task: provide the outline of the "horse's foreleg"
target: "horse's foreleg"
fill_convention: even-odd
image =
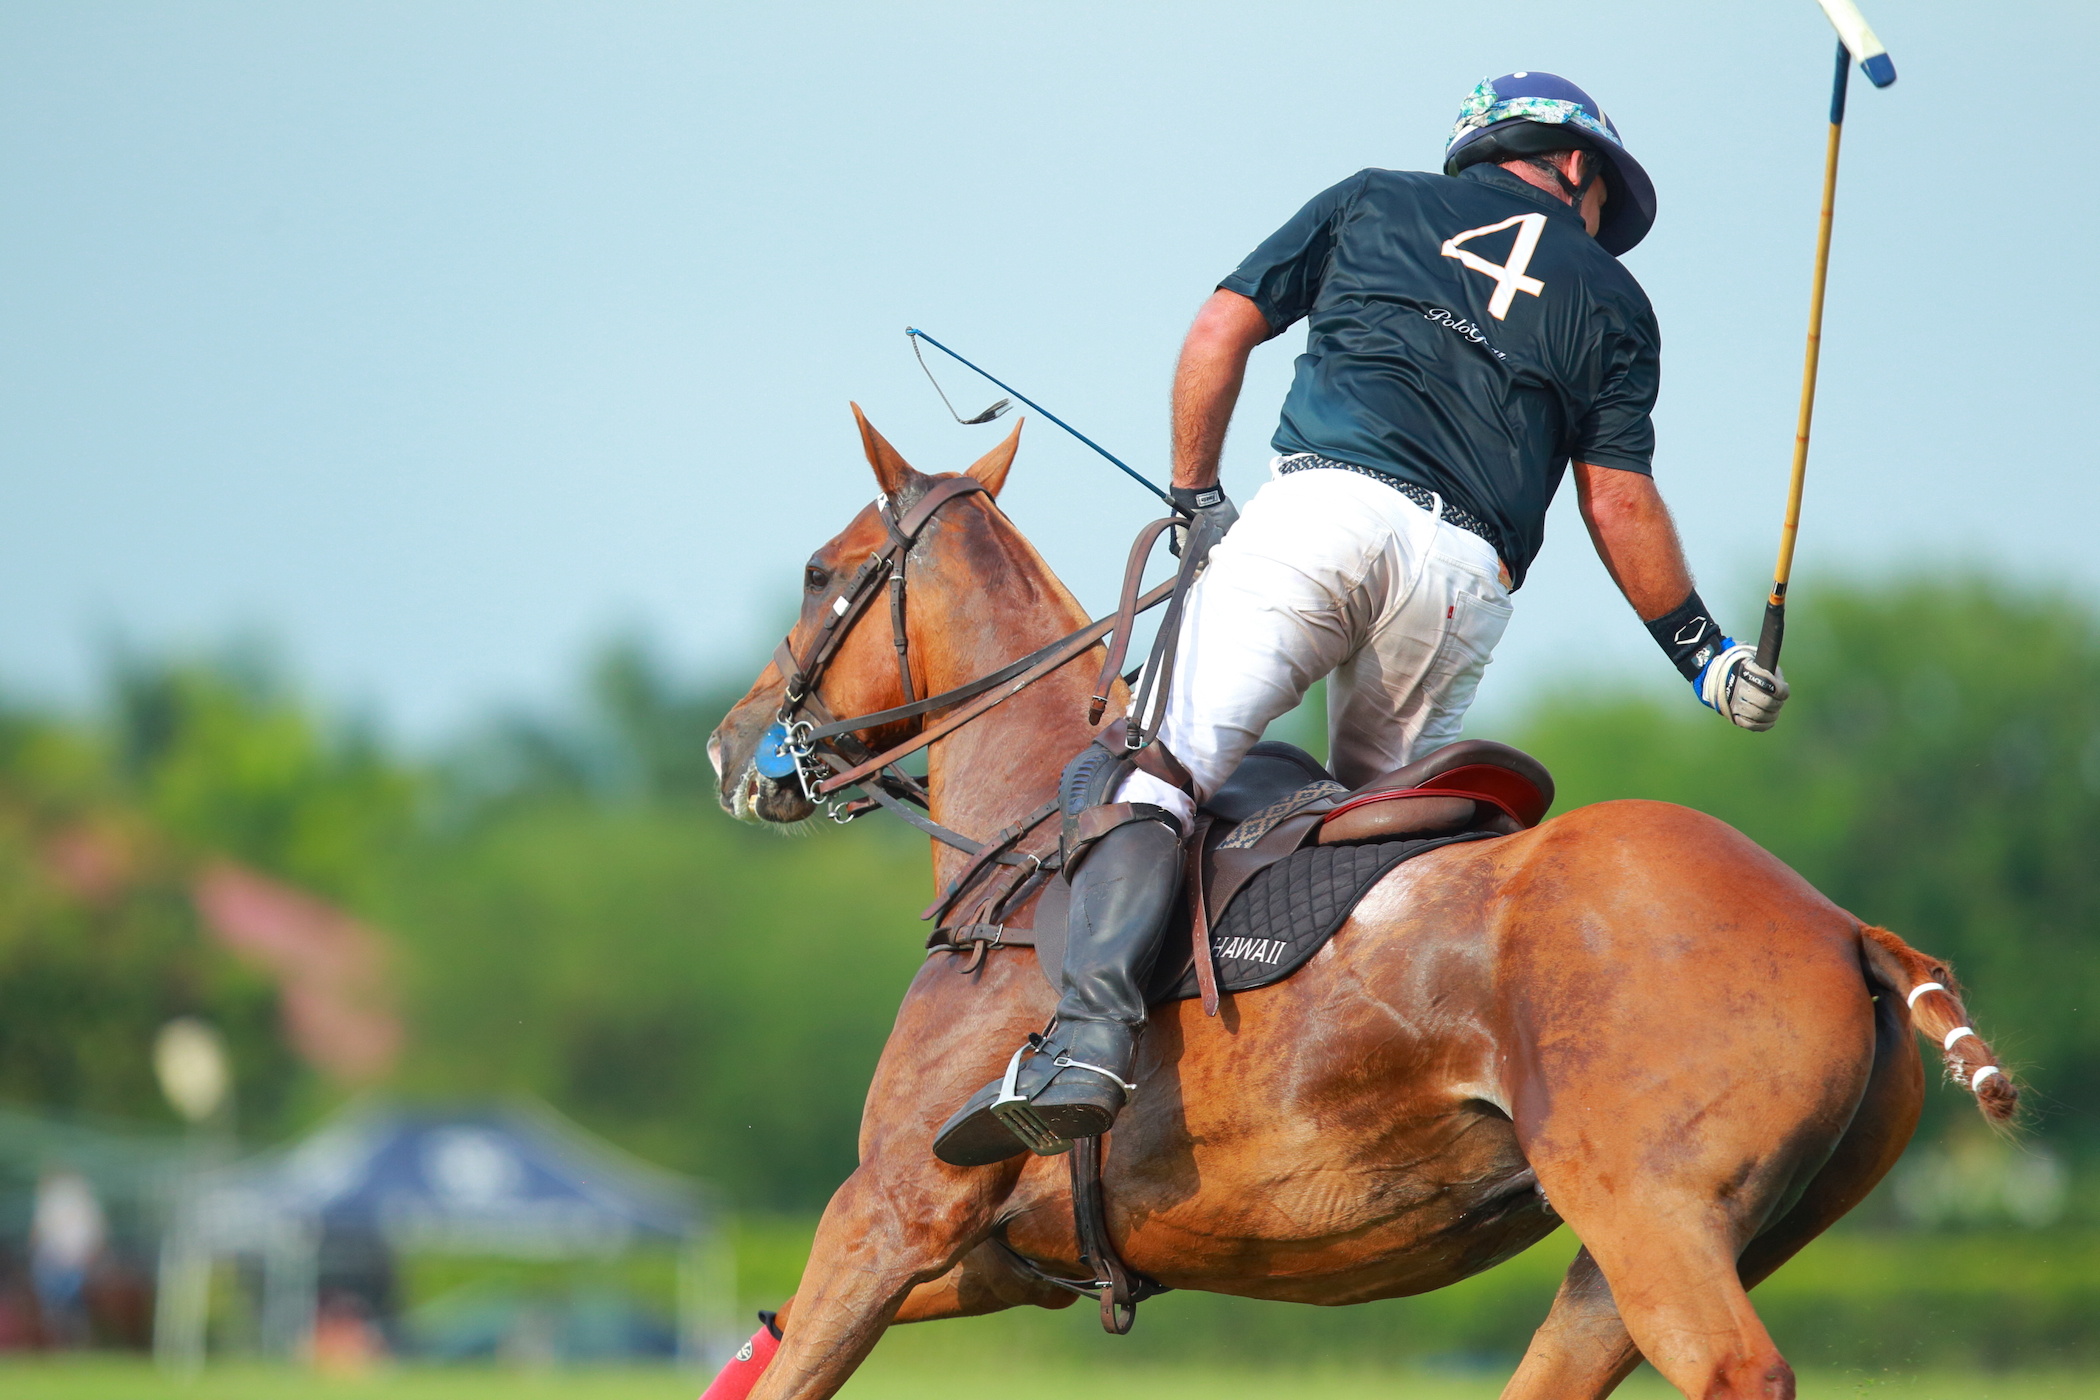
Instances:
[[[1590,1253],[1584,1248],[1570,1266],[1546,1320],[1534,1336],[1519,1367],[1502,1394],[1502,1400],[1599,1400],[1610,1393],[1642,1360],[1613,1301],[1611,1292]]]
[[[1070,1306],[1078,1296],[1018,1272],[1004,1252],[988,1240],[974,1249],[944,1275],[911,1288],[891,1319],[891,1325],[982,1315],[1025,1304],[1054,1309]],[[764,1373],[792,1321],[796,1299],[790,1297],[741,1351],[722,1370],[700,1400],[746,1400]]]
[[[1053,1310],[1071,1305],[1078,1296],[1015,1270],[1008,1255],[989,1239],[966,1254],[962,1260],[941,1277],[915,1286],[898,1307],[892,1325],[988,1314],[1016,1306],[1031,1305]],[[796,1302],[791,1296],[774,1316],[776,1326],[784,1332]]]
[[[753,1400],[825,1400],[841,1387],[916,1293],[924,1289],[923,1299],[906,1321],[961,1314],[939,1311],[943,1304],[988,1312],[1012,1304],[997,1301],[997,1292],[958,1265],[992,1228],[994,1203],[1000,1192],[998,1174],[981,1170],[968,1175],[934,1166],[901,1181],[884,1177],[879,1159],[864,1163],[835,1194],[822,1219],[797,1294],[779,1319],[784,1333],[777,1352],[752,1393]],[[939,1287],[951,1270],[959,1276],[952,1289]],[[944,1177],[961,1190],[934,1190]]]

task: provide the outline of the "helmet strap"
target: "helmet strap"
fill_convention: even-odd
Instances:
[[[1598,156],[1585,148],[1577,148],[1584,159],[1584,172],[1579,182],[1569,180],[1556,162],[1545,162],[1547,168],[1560,186],[1563,193],[1569,200],[1578,217],[1582,217],[1582,207],[1588,191],[1600,179],[1601,172]]]

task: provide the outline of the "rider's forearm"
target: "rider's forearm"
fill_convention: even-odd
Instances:
[[[1215,484],[1226,431],[1243,381],[1248,355],[1270,334],[1266,319],[1251,299],[1220,289],[1204,305],[1187,335],[1177,366],[1172,400],[1173,484],[1181,487],[1202,488]]]
[[[1672,518],[1651,478],[1639,473],[1577,462],[1573,466],[1580,509],[1595,546],[1610,575],[1644,623],[1663,616],[1685,601],[1694,586]]]
[[[1576,463],[1574,468],[1581,511],[1602,560],[1658,644],[1692,686],[1696,698],[1742,729],[1759,731],[1771,728],[1789,694],[1784,678],[1755,665],[1754,648],[1725,634],[1696,592],[1670,515],[1651,479],[1639,473]]]

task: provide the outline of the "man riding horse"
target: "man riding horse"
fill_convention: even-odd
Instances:
[[[1440,174],[1366,169],[1316,197],[1221,282],[1186,336],[1173,389],[1173,494],[1196,539],[1218,541],[1188,599],[1168,707],[1156,741],[1131,762],[1091,748],[1064,777],[1070,917],[1055,1023],[949,1120],[935,1143],[943,1160],[973,1166],[1107,1132],[1128,1098],[1147,1007],[1143,989],[1184,877],[1183,847],[1195,814],[1276,720],[1328,675],[1332,771],[1353,788],[1454,740],[1542,539],[1546,511],[1571,461],[1583,519],[1612,578],[1701,702],[1744,729],[1770,729],[1788,693],[1783,678],[1756,665],[1753,647],[1722,634],[1694,588],[1671,517],[1650,475],[1660,339],[1650,302],[1618,258],[1643,240],[1655,218],[1654,186],[1593,98],[1552,73],[1521,72],[1481,82],[1462,106]],[[1216,481],[1222,445],[1250,351],[1304,317],[1310,332],[1273,443],[1271,478],[1239,514]]]

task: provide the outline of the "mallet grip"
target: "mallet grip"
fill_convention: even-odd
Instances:
[[[1783,640],[1785,624],[1785,604],[1782,596],[1776,600],[1768,599],[1755,658],[1757,666],[1767,671],[1776,671]]]

